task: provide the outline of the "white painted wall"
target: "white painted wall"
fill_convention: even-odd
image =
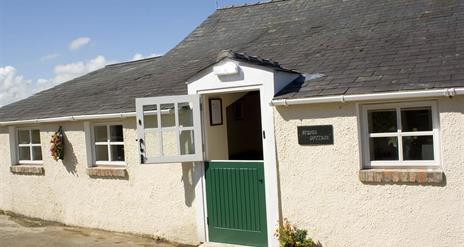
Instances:
[[[270,69],[264,69],[261,67],[229,59],[224,59],[213,66],[219,66],[226,63],[231,62],[238,64],[240,67],[239,74],[235,75],[222,76],[218,76],[213,73],[213,67],[210,67],[199,73],[187,81],[189,94],[200,94],[206,91],[223,90],[227,89],[231,91],[242,90],[245,88],[254,86],[258,87],[265,83],[269,83],[273,90],[274,75],[274,71]]]
[[[59,124],[49,124],[37,126],[41,131],[41,138],[45,172],[45,176],[16,175],[9,172],[10,158],[9,132],[7,127],[0,128],[0,197],[0,209],[47,220],[57,221],[72,225],[164,237],[170,240],[184,243],[195,244],[199,242],[197,231],[195,202],[203,198],[195,199],[195,185],[193,164],[172,164],[140,165],[136,135],[135,118],[122,120],[124,128],[125,152],[128,174],[128,180],[91,178],[86,174],[87,162],[84,126],[83,122],[68,122],[62,125],[67,139],[64,162],[54,162],[49,153],[51,135],[58,129]]]
[[[367,246],[464,246],[464,106],[464,97],[455,97],[451,99],[441,97],[438,102],[441,130],[440,129],[442,166],[446,177],[446,186],[400,185],[367,185],[360,182],[358,176],[360,165],[356,103],[346,103],[286,106],[276,107],[275,111],[276,133],[278,156],[282,215],[298,226],[309,230],[309,235],[322,243],[323,247],[342,246],[362,247]],[[299,146],[297,140],[297,125],[325,125],[334,125],[334,145],[322,146]]]

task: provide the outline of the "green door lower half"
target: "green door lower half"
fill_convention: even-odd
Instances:
[[[263,162],[243,162],[225,161],[223,162],[207,162],[205,175],[206,185],[207,213],[208,223],[209,241],[214,242],[237,244],[253,246],[267,246],[267,230],[266,215],[265,192],[264,171]]]

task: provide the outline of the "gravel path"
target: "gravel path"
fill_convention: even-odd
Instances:
[[[3,215],[0,214],[0,247],[79,247],[83,246],[88,247],[143,247],[180,247],[186,245],[179,245],[158,241],[152,239],[126,234],[116,233],[91,229],[64,226],[60,224],[41,221],[22,217]]]

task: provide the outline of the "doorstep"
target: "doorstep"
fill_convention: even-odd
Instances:
[[[198,247],[247,247],[249,246],[241,245],[231,244],[221,243],[211,242],[207,242],[202,244]]]

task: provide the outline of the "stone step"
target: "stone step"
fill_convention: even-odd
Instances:
[[[211,242],[207,242],[202,244],[198,247],[250,247],[248,246],[232,244],[220,243]]]

